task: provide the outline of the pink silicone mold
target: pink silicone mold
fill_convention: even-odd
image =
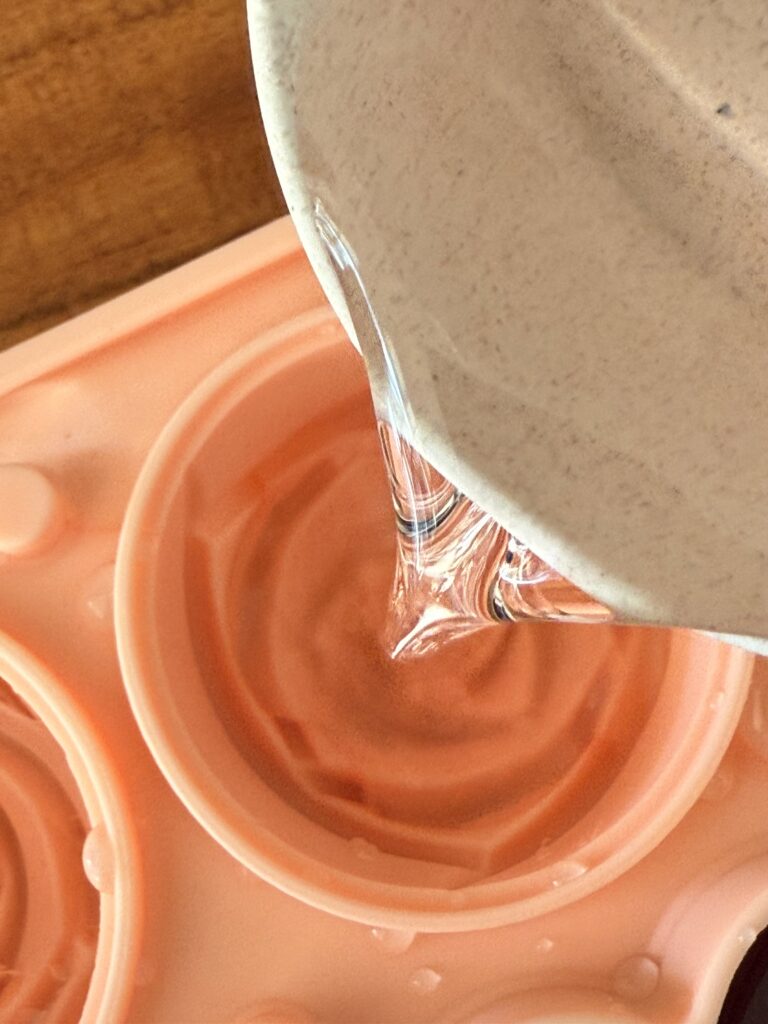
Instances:
[[[362,365],[327,307],[288,223],[280,222],[0,356],[0,716],[3,885],[0,889],[1,1020],[357,1024],[431,1022],[489,1024],[714,1024],[739,961],[768,920],[768,825],[760,811],[768,795],[768,671],[745,652],[693,633],[600,626],[532,625],[485,633],[430,660],[394,665],[379,645],[394,544]]]

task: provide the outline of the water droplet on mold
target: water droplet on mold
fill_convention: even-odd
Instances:
[[[553,887],[558,888],[580,877],[586,873],[587,868],[582,862],[575,861],[565,861],[555,864],[552,869],[551,882]]]
[[[716,711],[720,709],[724,705],[725,699],[725,691],[719,690],[714,696],[709,705],[711,710]]]
[[[374,939],[386,953],[394,955],[403,953],[409,949],[413,943],[417,933],[409,930],[393,929],[375,927],[371,929],[371,934]]]
[[[365,861],[371,861],[376,859],[380,852],[374,844],[361,837],[355,837],[350,840],[350,847],[354,852],[358,859]]]
[[[84,605],[89,615],[99,622],[111,623],[113,615],[114,562],[100,566],[88,579],[83,598]]]
[[[758,933],[754,927],[750,926],[744,926],[738,934],[737,940],[739,944],[745,947],[751,946],[756,940]]]
[[[614,971],[612,982],[614,992],[623,999],[635,1001],[649,998],[658,987],[660,975],[660,969],[658,963],[650,957],[645,955],[635,955],[621,962]]]
[[[114,883],[114,858],[111,842],[103,823],[98,823],[87,835],[83,846],[82,861],[85,874],[91,884],[100,892],[108,893],[113,891]]]
[[[553,940],[547,937],[543,937],[536,942],[535,948],[536,952],[544,954],[550,953],[554,949],[554,944]]]
[[[436,991],[442,982],[442,975],[433,969],[428,967],[423,967],[414,972],[409,979],[409,984],[412,989],[421,994],[430,994]]]

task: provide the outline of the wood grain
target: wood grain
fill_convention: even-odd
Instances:
[[[0,347],[4,347],[102,301],[285,212],[261,127],[250,65],[243,0],[3,0],[0,27]]]

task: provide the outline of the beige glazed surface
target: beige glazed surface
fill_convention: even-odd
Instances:
[[[768,250],[768,20],[762,3],[633,3],[628,0],[541,0],[359,4],[351,0],[250,0],[255,69],[268,134],[287,200],[310,258],[349,333],[355,335],[313,225],[314,202],[319,199],[352,248],[385,333],[394,347],[416,419],[416,444],[440,470],[575,583],[631,621],[679,624],[755,638],[744,644],[768,650],[768,463],[765,257]]]

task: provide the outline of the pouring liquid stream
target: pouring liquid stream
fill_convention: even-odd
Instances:
[[[391,492],[397,530],[397,555],[390,616],[385,632],[386,645],[394,659],[428,654],[442,644],[491,625],[526,620],[597,623],[612,621],[612,612],[564,578],[451,483],[418,453],[411,440],[414,436],[413,419],[393,352],[379,323],[349,246],[319,201],[315,203],[315,219],[346,300],[370,380],[381,445]]]

